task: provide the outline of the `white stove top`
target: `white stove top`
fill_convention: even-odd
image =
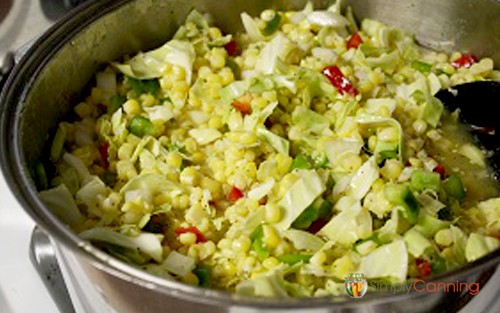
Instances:
[[[34,225],[33,221],[21,208],[8,188],[2,175],[0,175],[0,249],[1,253],[0,270],[0,312],[5,313],[19,313],[42,312],[47,313],[58,312],[57,308],[29,259],[29,246],[30,238]]]

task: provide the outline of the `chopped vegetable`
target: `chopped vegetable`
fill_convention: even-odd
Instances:
[[[252,110],[250,104],[246,102],[234,101],[233,100],[232,105],[235,108],[244,115],[251,114],[252,112]]]
[[[357,49],[361,44],[363,42],[361,37],[358,32],[354,34],[352,34],[347,41],[346,46],[347,49]]]
[[[237,187],[233,186],[229,194],[228,199],[234,202],[238,200],[244,196],[243,192],[239,189]]]
[[[107,109],[108,114],[112,114],[122,107],[122,105],[126,102],[127,98],[126,96],[118,95],[114,95],[110,97],[109,102]]]
[[[448,178],[444,181],[443,186],[444,189],[448,195],[457,200],[461,202],[463,201],[466,195],[466,192],[460,176],[456,174],[453,174]]]
[[[212,283],[212,271],[210,267],[205,265],[197,265],[193,271],[193,272],[197,277],[199,282],[199,286],[204,287],[211,287]]]
[[[411,64],[412,67],[418,71],[425,74],[431,72],[432,68],[432,65],[418,60],[413,60]]]
[[[140,137],[144,137],[144,136],[153,134],[154,132],[154,127],[150,120],[145,117],[141,116],[136,116],[130,120],[128,127],[129,131],[133,134]]]
[[[410,181],[410,187],[413,191],[420,192],[426,190],[433,190],[437,192],[441,189],[441,184],[440,175],[437,173],[431,172],[419,169],[415,169],[412,173]]]
[[[385,190],[385,195],[388,200],[393,203],[402,206],[403,210],[401,212],[402,216],[408,223],[413,224],[417,223],[419,209],[417,200],[416,199],[407,185],[401,184],[387,184]]]
[[[259,225],[253,232],[250,236],[250,238],[252,242],[252,248],[256,253],[257,257],[261,260],[263,260],[269,257],[270,253],[265,243],[263,238],[264,236],[264,231],[262,225]]]
[[[345,77],[338,67],[334,65],[335,66],[330,66],[323,69],[322,73],[326,76],[334,87],[342,94],[349,94],[355,97],[359,93],[352,83]]]
[[[426,260],[421,258],[417,258],[415,261],[419,277],[426,277],[431,275],[432,271],[432,267],[430,262]]]
[[[295,254],[285,254],[278,257],[278,260],[284,263],[291,265],[301,262],[307,263],[312,256],[313,255]]]
[[[155,95],[159,92],[160,87],[159,83],[157,79],[148,79],[142,80],[131,78],[129,78],[129,82],[133,91],[137,95],[146,94],[150,94]]]
[[[279,27],[281,20],[281,14],[276,12],[273,17],[273,18],[268,21],[267,22],[265,27],[262,32],[265,36],[269,36],[276,32]]]
[[[229,57],[230,55],[231,57],[236,55],[238,51],[238,45],[236,41],[235,40],[231,40],[226,44],[224,45],[224,49],[225,49]]]
[[[206,240],[205,236],[199,231],[197,227],[193,226],[188,226],[190,227],[180,227],[174,232],[177,234],[192,233],[196,235],[196,243],[205,242]]]
[[[468,68],[472,66],[473,64],[477,63],[477,59],[474,55],[470,54],[464,54],[459,58],[453,61],[452,61],[451,65],[456,68]]]

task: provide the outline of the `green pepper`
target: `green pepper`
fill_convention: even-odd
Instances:
[[[306,229],[318,218],[318,213],[316,209],[311,205],[305,209],[293,222],[291,226],[294,228],[299,229],[305,230]]]
[[[324,218],[328,216],[331,212],[333,205],[329,200],[324,200],[318,209],[318,218]]]
[[[156,79],[152,79],[140,80],[129,77],[128,79],[131,87],[134,93],[137,95],[145,94],[149,94],[156,95],[160,89],[160,85],[158,80]]]
[[[256,252],[257,256],[261,261],[269,257],[270,253],[266,245],[263,240],[263,238],[264,234],[262,225],[260,225],[251,233],[250,238],[252,241],[252,249]]]
[[[299,153],[293,160],[290,170],[291,171],[295,169],[311,169],[312,167],[312,165],[308,158],[308,157],[301,153]]]
[[[329,162],[329,160],[326,154],[324,153],[322,153],[313,159],[314,164],[314,168],[325,168],[328,166]]]
[[[198,265],[197,265],[193,271],[193,272],[197,277],[199,282],[199,286],[204,287],[211,287],[212,283],[212,271],[210,267],[206,265],[200,264]]]
[[[133,134],[137,136],[142,137],[146,135],[150,135],[154,133],[154,127],[151,121],[145,117],[141,116],[134,116],[130,121],[128,127],[129,131]]]
[[[234,77],[235,80],[240,80],[241,78],[241,70],[239,66],[234,60],[233,58],[228,58],[227,57],[225,66],[229,68],[232,70]]]
[[[411,67],[422,73],[427,73],[431,72],[432,68],[432,65],[418,60],[413,60],[411,63]]]
[[[39,191],[48,189],[48,180],[45,168],[42,162],[37,162],[34,167],[34,178],[36,186]]]
[[[125,96],[116,94],[110,97],[108,107],[107,106],[108,113],[112,114],[122,107],[123,103],[124,103],[127,101],[127,97]]]
[[[276,32],[278,30],[281,20],[281,16],[280,14],[276,12],[273,18],[267,22],[267,23],[264,29],[263,28],[263,33],[265,36],[269,36]]]
[[[455,215],[454,214],[452,210],[448,207],[445,207],[437,212],[438,217],[440,220],[451,221],[453,220]]]
[[[431,261],[431,270],[433,274],[436,274],[441,273],[447,270],[447,264],[446,259],[440,256],[438,252],[434,252],[430,257]]]
[[[414,191],[419,192],[428,189],[433,190],[437,192],[441,189],[441,183],[440,174],[435,172],[426,171],[421,169],[417,169],[412,172],[410,183],[410,188]]]
[[[278,257],[277,258],[280,262],[285,263],[291,265],[301,262],[307,263],[312,256],[313,255],[299,254],[285,254]]]
[[[108,186],[112,186],[117,182],[118,178],[117,174],[115,173],[106,171],[100,175],[100,177],[104,183]]]
[[[307,230],[315,220],[326,217],[330,214],[332,206],[331,202],[320,197],[318,198],[309,206],[296,218],[292,224],[292,227],[296,229]]]
[[[404,220],[411,224],[416,224],[418,219],[418,213],[419,209],[417,200],[412,193],[409,187],[405,184],[390,184],[385,186],[385,195],[388,201],[395,204],[403,207],[404,209],[401,214]]]
[[[465,189],[462,182],[461,178],[457,174],[453,174],[444,182],[443,187],[447,194],[452,197],[456,199],[460,202],[462,202],[465,197]]]

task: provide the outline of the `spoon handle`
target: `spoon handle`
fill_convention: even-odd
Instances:
[[[76,312],[66,285],[60,268],[57,260],[54,248],[47,234],[36,225],[31,235],[30,248],[30,258],[32,263],[40,276],[51,296],[61,312],[74,313]]]

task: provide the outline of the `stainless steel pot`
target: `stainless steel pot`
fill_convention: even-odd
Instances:
[[[281,311],[293,309],[298,312],[430,312],[434,310],[457,310],[462,306],[456,299],[464,299],[464,294],[402,292],[398,293],[370,292],[364,298],[353,300],[346,296],[306,299],[269,299],[242,297],[228,293],[194,287],[156,277],[121,262],[100,251],[81,239],[55,217],[40,201],[30,174],[31,167],[44,153],[49,135],[70,110],[72,104],[100,66],[125,54],[153,48],[167,40],[192,8],[211,13],[222,29],[228,32],[240,31],[239,13],[243,11],[255,14],[266,8],[301,9],[306,1],[262,0],[249,1],[196,0],[190,1],[162,0],[103,0],[90,2],[63,19],[37,40],[16,66],[8,78],[0,96],[1,113],[0,120],[0,145],[1,167],[15,196],[32,218],[69,254],[76,258],[84,270],[87,278],[99,288],[109,306],[120,312],[233,312]],[[409,0],[401,1],[379,0],[344,1],[344,5],[352,6],[357,18],[370,17],[404,29],[413,34],[421,44],[435,49],[468,51],[480,56],[490,56],[500,65],[500,2],[496,0]],[[500,251],[496,251],[474,262],[433,278],[432,281],[463,282],[486,281],[500,261]],[[326,7],[330,1],[311,1],[318,7]]]

